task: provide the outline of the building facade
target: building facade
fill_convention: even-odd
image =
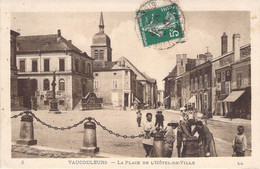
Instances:
[[[20,35],[19,33],[12,30],[10,32],[10,57],[11,79],[11,86],[10,84],[11,92],[11,108],[12,110],[19,109],[20,106],[22,106],[22,97],[18,97],[18,84],[16,60],[16,37]]]
[[[95,83],[100,83],[101,86],[97,89],[96,86],[94,90],[98,97],[103,97],[104,106],[111,106],[115,108],[120,107],[131,107],[135,99],[140,105],[148,104],[152,107],[156,107],[157,101],[157,87],[156,80],[151,78],[147,75],[139,71],[127,58],[123,57],[120,58],[116,61],[112,61],[112,51],[110,38],[105,34],[104,29],[104,25],[103,14],[101,13],[99,25],[99,32],[94,35],[91,48],[91,56],[94,60],[93,67],[95,81],[94,86],[96,85]],[[114,90],[113,81],[117,81],[117,90]]]
[[[232,90],[237,90],[236,83],[236,77],[243,77],[239,75],[237,76],[235,71],[232,69],[242,69],[243,71],[243,66],[242,61],[244,64],[244,59],[250,58],[251,54],[251,46],[249,45],[240,46],[240,34],[234,34],[232,38],[232,50],[228,52],[227,44],[228,42],[228,36],[224,32],[221,39],[221,56],[217,57],[212,60],[212,105],[213,114],[218,115],[225,116],[229,116],[230,112],[238,112],[239,104],[236,104],[237,106],[235,106],[235,101],[233,99],[232,103],[229,97],[226,101],[224,100],[228,97],[234,95],[234,91],[232,95]],[[244,73],[243,78],[250,79],[251,73],[247,68]],[[248,86],[246,91],[245,97],[248,97],[248,91],[250,94],[251,99],[251,93],[250,84],[245,82]],[[245,64],[246,63],[250,66],[250,61],[245,60]],[[250,101],[250,105],[252,100],[248,98],[247,101],[251,100]],[[250,107],[248,102],[246,107]],[[237,111],[233,108],[238,107]],[[237,66],[232,67],[233,64]],[[237,113],[232,114],[236,116]],[[246,114],[248,113],[243,113]]]
[[[211,112],[212,108],[211,91],[211,72],[212,68],[211,63],[212,62],[208,61],[196,67],[190,71],[190,96],[191,98],[195,98],[195,107],[199,112],[203,114],[208,111]]]
[[[30,109],[32,104],[39,109],[49,109],[50,107],[49,103],[52,96],[51,91],[52,89],[51,84],[53,80],[53,71],[56,75],[56,97],[58,100],[60,110],[71,110],[77,106],[81,100],[82,97],[86,96],[89,92],[93,92],[93,76],[92,72],[93,64],[93,59],[72,44],[71,40],[67,40],[61,36],[61,32],[59,29],[57,34],[50,35],[20,36],[17,40],[17,64],[19,69],[18,74],[18,94],[24,97],[24,106]]]

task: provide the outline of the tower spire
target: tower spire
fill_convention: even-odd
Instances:
[[[104,33],[104,23],[103,18],[103,14],[101,11],[100,19],[99,30],[100,28],[99,32],[101,33]]]

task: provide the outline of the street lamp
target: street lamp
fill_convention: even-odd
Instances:
[[[56,82],[55,83],[56,79],[55,70],[53,73],[53,80],[51,84],[52,86],[52,98],[50,104],[50,108],[49,112],[51,113],[52,112],[56,114],[60,114],[61,113],[58,108],[58,102],[55,96],[55,92],[56,94],[55,90]]]

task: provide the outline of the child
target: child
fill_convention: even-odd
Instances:
[[[178,122],[177,122],[173,120],[174,121],[172,121],[166,125],[168,126],[162,131],[165,133],[164,136],[164,151],[165,155],[163,156],[170,158],[172,155],[173,149],[173,145],[175,141],[175,137],[174,128],[175,130],[178,126]]]
[[[244,126],[239,125],[237,129],[238,131],[237,135],[235,135],[235,138],[234,138],[232,146],[234,151],[233,156],[241,157],[245,156],[245,151],[247,147],[247,143],[246,136],[242,133],[244,133]]]
[[[164,116],[162,115],[162,111],[157,111],[157,113],[155,117],[156,117],[155,128],[157,125],[157,123],[159,128],[161,125],[162,129],[163,127]]]
[[[137,115],[137,119],[138,127],[141,127],[141,122],[142,114],[139,109],[136,113]]]

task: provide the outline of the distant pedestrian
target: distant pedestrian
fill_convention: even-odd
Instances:
[[[157,127],[157,124],[160,129],[160,125],[163,129],[163,125],[164,117],[162,113],[162,111],[157,111],[157,113],[155,117],[156,117],[155,127]]]
[[[155,131],[152,121],[152,115],[151,113],[147,113],[146,116],[146,120],[142,125],[142,131],[144,135],[143,140],[142,139],[143,146],[146,152],[145,158],[146,157],[150,157],[150,155],[153,145],[153,140],[154,140],[152,136],[151,138],[151,134]]]
[[[194,108],[193,111],[193,119],[196,120],[197,120],[197,109]]]
[[[238,129],[238,133],[235,136],[234,140],[233,141],[232,148],[233,146],[233,156],[242,157],[246,156],[245,155],[245,151],[247,147],[247,140],[245,135],[244,134],[244,126],[240,126],[242,125],[238,126],[237,131]]]
[[[136,112],[137,116],[137,121],[138,127],[141,127],[141,124],[142,114],[140,110],[139,110]]]
[[[178,122],[177,122],[173,120],[171,122],[167,124],[167,127],[163,130],[164,134],[164,154],[165,152],[164,156],[169,158],[172,156],[174,141],[175,143],[175,137],[174,128],[175,130],[178,126]]]

